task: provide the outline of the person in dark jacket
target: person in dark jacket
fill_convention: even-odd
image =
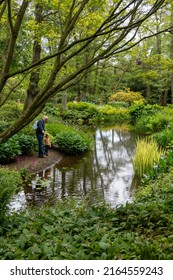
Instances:
[[[44,147],[43,142],[45,130],[45,124],[48,120],[48,117],[47,116],[43,116],[43,118],[38,121],[37,124],[36,135],[38,142],[38,157],[42,158],[46,157],[44,155]]]

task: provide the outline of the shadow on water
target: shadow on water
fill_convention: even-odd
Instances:
[[[113,128],[97,128],[97,129],[94,135],[94,150],[82,156],[66,156],[57,164],[50,167],[35,175],[28,186],[14,197],[11,202],[11,207],[15,209],[27,208],[29,206],[40,206],[47,203],[52,204],[57,200],[69,197],[74,197],[79,200],[87,195],[90,200],[94,202],[99,201],[104,201],[114,207],[120,204],[124,204],[128,201],[132,201],[134,191],[133,182],[134,175],[131,158],[135,151],[136,143],[136,135],[131,131]]]

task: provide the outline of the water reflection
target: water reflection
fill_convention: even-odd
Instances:
[[[29,186],[25,187],[24,191],[15,196],[12,201],[14,208],[27,207],[27,205],[36,206],[40,206],[46,203],[52,203],[57,200],[71,196],[76,197],[79,199],[87,195],[92,201],[104,200],[113,206],[131,201],[133,190],[132,184],[133,172],[131,157],[135,150],[135,136],[132,132],[115,129],[108,129],[98,128],[95,133],[94,138],[95,147],[93,151],[81,157],[64,157],[58,164],[54,165],[40,173],[34,176]]]

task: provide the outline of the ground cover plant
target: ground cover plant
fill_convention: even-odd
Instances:
[[[22,179],[20,173],[19,173],[15,171],[11,171],[6,168],[0,167],[0,220],[1,226],[5,218],[5,217],[7,210],[7,206],[12,195],[13,195],[21,188],[22,184]],[[3,229],[1,227],[0,229],[0,233],[1,233]]]
[[[14,160],[18,157],[16,156],[32,154],[35,150],[36,152],[36,146],[37,142],[36,141],[36,137],[32,135],[21,133],[19,133],[10,138],[9,140],[2,144],[0,144],[0,162],[4,164]]]
[[[165,129],[173,123],[171,112],[173,112],[173,107],[167,107],[169,108],[162,107],[158,105],[150,105],[148,104],[146,105],[135,104],[130,107],[130,113],[132,121],[135,127],[135,131],[140,134],[151,134],[159,132]]]
[[[17,214],[10,215],[6,221],[6,225],[3,234],[0,238],[0,259],[47,259],[51,260],[56,259],[95,259],[143,259],[173,259],[173,239],[172,235],[173,225],[173,213],[172,209],[173,201],[173,190],[172,186],[173,178],[173,169],[169,173],[156,180],[154,184],[149,184],[139,190],[136,199],[133,203],[113,209],[103,203],[99,203],[95,205],[91,205],[89,201],[85,200],[80,203],[73,200],[62,201],[53,207],[48,207],[41,209],[35,209]]]
[[[21,150],[19,143],[15,138],[16,137],[13,137],[11,138],[6,142],[0,145],[0,162],[4,164],[16,159],[16,157],[22,153]]]

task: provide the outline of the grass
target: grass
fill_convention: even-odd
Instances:
[[[143,175],[154,167],[155,166],[153,165],[158,163],[161,156],[162,155],[164,154],[164,150],[159,149],[159,148],[156,142],[152,139],[145,138],[147,139],[139,139],[137,140],[136,151],[135,155],[132,158],[132,162],[134,170],[135,175],[136,175],[141,178]]]

